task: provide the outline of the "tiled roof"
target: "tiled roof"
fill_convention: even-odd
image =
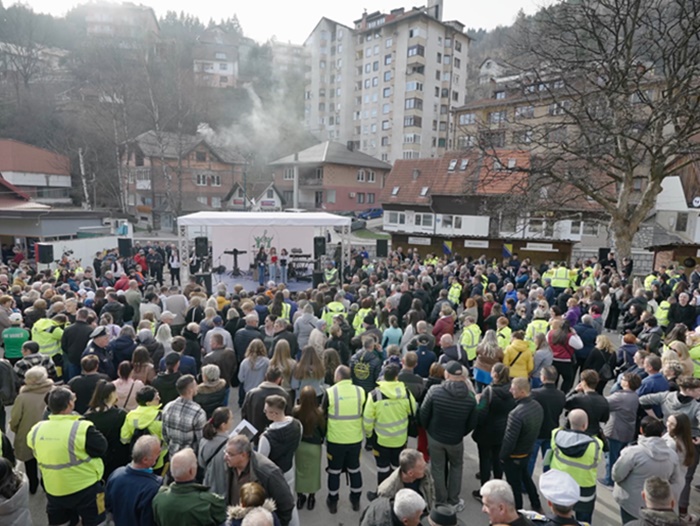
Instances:
[[[161,154],[161,146],[163,149],[163,154],[165,158],[172,159],[178,159],[178,153],[182,156],[186,155],[202,142],[223,162],[231,164],[246,164],[245,159],[234,149],[226,145],[217,143],[213,140],[204,138],[200,136],[162,132],[158,135],[155,131],[151,130],[138,135],[134,140],[145,156],[150,157],[159,157]]]
[[[10,139],[0,139],[0,171],[33,173],[59,175],[70,175],[70,162],[68,157],[55,153],[45,149]]]
[[[273,166],[300,164],[337,164],[354,166],[368,168],[373,168],[387,170],[391,170],[391,165],[362,152],[349,150],[346,146],[340,143],[331,141],[326,141],[301,151],[296,154],[299,158],[295,159],[295,153],[269,163]]]
[[[496,150],[495,155],[502,165],[502,170],[494,163],[494,159],[486,156],[478,150],[457,152],[449,152],[441,158],[435,158],[411,160],[397,160],[388,177],[380,198],[381,203],[422,204],[429,204],[431,196],[436,195],[444,196],[465,195],[501,195],[523,191],[522,187],[526,177],[526,172],[530,167],[530,157],[528,152],[519,150]]]

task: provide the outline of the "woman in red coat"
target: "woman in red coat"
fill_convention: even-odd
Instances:
[[[440,317],[436,322],[432,330],[432,333],[435,338],[436,343],[440,341],[442,335],[447,334],[454,335],[454,313],[452,308],[448,305],[444,305],[440,312]]]

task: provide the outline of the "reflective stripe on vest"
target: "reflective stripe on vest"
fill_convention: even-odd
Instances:
[[[450,288],[448,294],[448,299],[451,303],[455,304],[459,303],[462,291],[462,286],[458,283],[453,283]]]
[[[328,426],[327,439],[329,443],[344,444],[352,444],[363,441],[364,436],[362,418],[362,412],[365,392],[358,386],[354,386],[349,380],[344,380],[327,390],[328,402]],[[341,402],[344,395],[343,408]]]
[[[357,420],[361,418],[362,409],[361,388],[358,386],[354,386],[357,394],[357,408],[358,410],[357,415],[340,415],[340,401],[338,395],[338,390],[336,385],[331,389],[334,395],[333,399],[334,403],[333,412],[332,414],[329,410],[329,419],[334,420]]]
[[[70,431],[68,441],[68,446],[69,462],[61,464],[55,464],[37,463],[43,469],[56,470],[60,470],[80,465],[90,461],[90,457],[83,459],[78,459],[75,450],[75,443],[81,422],[80,420],[76,420],[73,424]],[[32,438],[32,444],[36,446],[36,439],[40,426],[36,426]]]

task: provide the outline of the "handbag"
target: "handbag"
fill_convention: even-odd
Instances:
[[[408,436],[413,437],[418,437],[418,422],[413,410],[413,405],[411,402],[410,395],[407,388],[405,387],[406,398],[407,398],[409,405],[409,409],[408,424],[407,428],[408,432]]]
[[[607,382],[613,379],[614,375],[611,367],[608,361],[601,368],[599,372],[599,376],[600,380]]]

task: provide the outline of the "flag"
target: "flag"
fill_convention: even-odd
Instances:
[[[502,247],[502,257],[505,258],[510,258],[512,257],[513,247],[512,243],[504,243]]]
[[[446,255],[451,255],[452,253],[452,241],[443,241],[443,253]]]

